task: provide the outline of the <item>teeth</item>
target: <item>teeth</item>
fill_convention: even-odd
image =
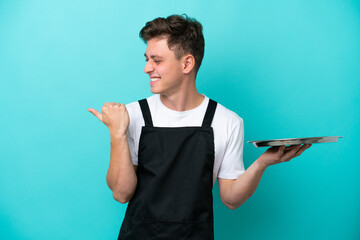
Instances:
[[[160,79],[158,78],[152,78],[149,80],[154,81],[156,81]]]

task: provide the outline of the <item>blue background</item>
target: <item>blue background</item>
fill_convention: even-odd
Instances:
[[[127,206],[113,200],[111,191],[107,188],[105,179],[110,157],[109,129],[86,110],[90,107],[100,110],[104,102],[128,103],[151,95],[148,76],[143,73],[145,45],[137,35],[146,22],[160,16],[185,13],[203,23],[206,44],[204,61],[197,78],[199,91],[216,100],[242,117],[245,124],[245,141],[278,138],[322,136],[345,136],[337,143],[315,144],[301,156],[289,162],[270,167],[265,173],[255,194],[241,207],[233,211],[226,208],[219,199],[217,183],[214,189],[215,233],[217,239],[360,239],[360,190],[359,117],[360,95],[360,2],[353,0],[315,1],[311,0],[237,1],[97,1],[93,0],[41,1],[0,0],[0,138],[1,150],[0,173],[0,239],[116,239]],[[266,149],[244,144],[244,161],[246,168]]]

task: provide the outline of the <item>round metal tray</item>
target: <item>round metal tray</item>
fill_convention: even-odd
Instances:
[[[328,136],[324,137],[318,137],[298,138],[278,139],[268,140],[252,141],[248,141],[248,143],[252,143],[256,147],[266,147],[273,146],[294,145],[305,144],[320,143],[324,143],[337,142],[339,138],[341,138],[344,136]]]

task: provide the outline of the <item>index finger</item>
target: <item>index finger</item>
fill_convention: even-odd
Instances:
[[[300,155],[302,152],[303,147],[305,151],[306,148],[305,145],[298,144],[300,145],[294,145],[294,147],[288,147],[290,148],[283,156],[284,158],[289,160],[296,156],[300,151]]]
[[[295,156],[300,156],[304,151],[312,146],[312,144],[305,144],[296,152]]]

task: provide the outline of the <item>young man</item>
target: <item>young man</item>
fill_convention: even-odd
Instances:
[[[213,222],[212,188],[217,178],[221,200],[229,209],[235,209],[244,203],[254,192],[265,170],[268,166],[289,160],[299,155],[311,145],[270,148],[263,154],[245,171],[242,160],[243,152],[243,121],[239,116],[197,91],[195,81],[204,53],[204,40],[201,23],[186,16],[173,15],[166,18],[157,18],[147,23],[140,33],[140,37],[147,43],[145,73],[149,75],[151,91],[154,95],[142,100],[126,105],[112,102],[103,104],[102,113],[92,108],[87,109],[109,128],[111,139],[111,156],[109,169],[107,175],[107,183],[117,201],[124,203],[129,202],[124,221],[121,227],[118,239],[158,239],[194,239],[199,240],[214,239]]]

